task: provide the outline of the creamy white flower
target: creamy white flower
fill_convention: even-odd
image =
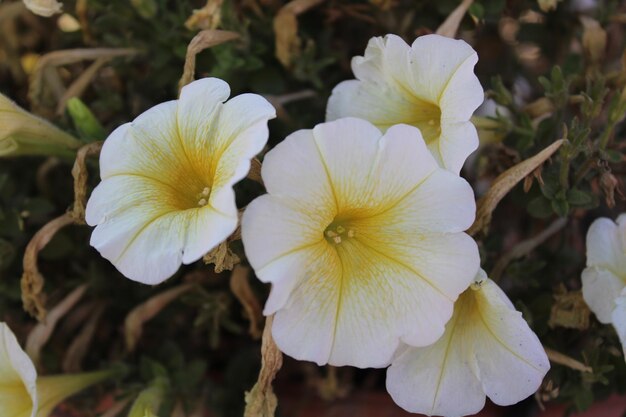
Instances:
[[[419,36],[410,47],[397,35],[371,38],[364,55],[352,58],[352,67],[356,80],[343,81],[333,91],[327,106],[327,121],[348,116],[359,117],[370,121],[384,131],[395,124],[403,123],[415,126],[420,129],[430,151],[441,166],[458,174],[465,160],[477,147],[479,142],[475,127],[470,121],[473,112],[483,101],[484,96],[482,87],[472,70],[478,59],[476,52],[464,41],[451,39],[438,35]]]
[[[129,279],[149,284],[160,283],[175,273],[182,263],[188,264],[197,260],[227,238],[237,228],[238,216],[233,185],[247,175],[251,160],[264,146],[268,138],[267,121],[275,116],[275,110],[263,97],[253,94],[242,94],[224,103],[230,93],[229,85],[220,79],[208,78],[193,82],[183,88],[179,99],[160,104],[146,111],[133,121],[117,128],[105,142],[100,157],[100,170],[102,181],[93,192],[86,208],[86,222],[96,226],[91,238],[91,244]]]
[[[486,395],[498,405],[509,405],[521,401],[536,391],[550,366],[547,356],[539,340],[499,287],[481,270],[474,284],[460,296],[455,305],[453,318],[447,324],[445,334],[433,345],[419,348],[406,346],[400,348],[387,372],[387,388],[396,403],[408,411],[430,415],[461,416],[475,414],[484,407]]]
[[[620,294],[620,295],[615,301],[616,306],[612,313],[612,322],[615,329],[622,345],[624,356],[626,359],[626,288],[624,288]]]
[[[607,324],[612,322],[612,313],[616,306],[615,300],[626,285],[626,213],[618,216],[617,223],[608,218],[599,218],[594,221],[589,228],[586,239],[587,268],[582,271],[583,297],[590,308],[595,314],[600,322]]]
[[[29,10],[35,14],[46,17],[50,17],[55,14],[62,12],[63,4],[55,0],[24,0],[24,4]]]
[[[475,205],[472,189],[465,180],[439,167],[427,149],[418,129],[407,124],[390,127],[384,135],[372,124],[361,119],[345,118],[293,133],[265,156],[262,174],[268,193],[251,202],[242,217],[242,236],[248,258],[260,280],[274,284],[265,308],[265,314],[275,314],[272,332],[279,349],[294,358],[339,366],[380,367],[387,365],[400,341],[413,345],[429,345],[440,337],[452,313],[454,300],[471,282],[479,266],[477,244],[463,232],[474,221]]]
[[[5,417],[47,417],[62,400],[94,384],[112,376],[114,372],[104,371],[80,374],[38,377],[33,363],[27,354],[23,351],[9,327],[4,323],[0,322],[0,416]]]
[[[620,339],[623,349],[626,347],[626,213],[619,215],[616,222],[606,218],[597,218],[590,227],[587,234],[587,266],[582,272],[583,297],[590,308],[595,314],[599,321],[605,324],[613,324]]]
[[[37,388],[36,384],[37,380],[37,372],[31,360],[22,349],[17,341],[15,336],[6,324],[0,322],[0,407],[3,417],[35,417],[38,404]]]

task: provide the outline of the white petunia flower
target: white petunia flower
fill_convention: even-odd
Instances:
[[[430,415],[461,416],[475,414],[484,407],[486,395],[498,405],[509,405],[521,401],[536,391],[550,366],[546,353],[538,339],[501,289],[480,270],[474,284],[460,296],[455,305],[453,318],[447,324],[445,334],[433,345],[419,348],[406,346],[400,348],[387,372],[387,388],[396,403],[408,411]]]
[[[224,103],[230,93],[229,85],[220,79],[208,78],[193,82],[183,88],[179,99],[160,104],[146,111],[133,121],[117,128],[105,142],[100,157],[100,170],[102,181],[93,192],[86,208],[86,222],[95,226],[90,243],[128,278],[148,284],[160,283],[175,273],[182,263],[188,264],[196,261],[227,238],[237,228],[238,216],[233,185],[248,174],[251,159],[262,150],[268,138],[267,121],[275,116],[275,110],[263,97],[253,94],[242,94]]]
[[[345,118],[293,133],[265,156],[262,174],[268,193],[251,202],[242,217],[242,237],[248,258],[261,281],[273,283],[272,290],[265,307],[265,314],[275,314],[272,332],[279,349],[294,358],[338,366],[381,367],[388,364],[400,341],[413,345],[429,345],[440,337],[452,313],[454,301],[470,284],[479,266],[478,245],[464,232],[474,221],[475,205],[472,189],[465,180],[439,167],[428,151],[418,129],[404,124],[390,127],[384,135],[372,123],[354,118]]]
[[[586,240],[587,250],[587,266],[582,272],[583,298],[600,322],[607,324],[613,324],[624,348],[626,340],[626,213],[620,215],[615,222],[608,218],[598,218],[591,225],[588,231]]]
[[[62,12],[63,4],[55,0],[24,0],[24,4],[29,10],[35,14],[46,17],[50,17],[55,14]]]
[[[113,376],[112,371],[105,371],[81,374],[38,377],[33,363],[27,354],[23,351],[9,327],[4,323],[0,322],[0,416],[5,417],[47,417],[60,402],[93,384]]]
[[[626,359],[626,288],[624,288],[620,294],[620,295],[615,301],[616,306],[612,313],[612,322],[615,329],[622,345],[624,356]]]
[[[364,55],[352,58],[352,67],[356,80],[343,81],[333,91],[327,106],[327,121],[349,116],[366,119],[384,131],[395,124],[403,123],[415,126],[420,129],[430,151],[441,166],[458,175],[467,157],[478,147],[479,142],[475,126],[470,121],[473,112],[483,101],[484,96],[482,88],[472,69],[478,60],[477,54],[466,42],[437,35],[419,36],[410,47],[397,35],[371,38]]]

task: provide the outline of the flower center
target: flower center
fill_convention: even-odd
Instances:
[[[349,227],[342,224],[333,222],[326,228],[324,232],[324,236],[329,243],[337,245],[342,243],[345,239],[353,238],[355,235],[355,231]]]
[[[415,99],[413,103],[414,105],[412,119],[409,123],[419,128],[426,143],[430,143],[439,138],[441,134],[441,110],[438,105],[421,99]]]
[[[208,187],[204,187],[202,191],[200,193],[196,194],[197,206],[199,207],[203,207],[207,205],[208,203],[210,192],[210,188]]]

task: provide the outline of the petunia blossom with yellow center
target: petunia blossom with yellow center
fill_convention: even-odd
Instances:
[[[583,296],[585,301],[601,323],[614,325],[623,347],[626,347],[626,212],[619,216],[615,222],[608,218],[599,218],[594,221],[589,228],[586,239],[587,266],[582,273]]]
[[[61,401],[98,382],[111,377],[114,373],[110,371],[106,371],[69,375],[62,375],[38,377],[33,363],[26,353],[22,350],[14,335],[5,323],[0,322],[0,416],[5,417],[47,417]]]
[[[440,166],[458,174],[467,158],[478,146],[479,142],[476,129],[470,120],[473,113],[484,100],[483,88],[472,70],[478,59],[476,52],[466,42],[437,35],[419,36],[410,47],[402,38],[391,34],[384,37],[375,37],[370,40],[363,56],[353,57],[352,67],[356,80],[345,81],[336,86],[328,102],[326,117],[328,121],[349,116],[366,119],[384,131],[394,125],[401,123],[415,126],[420,129],[429,149]]]
[[[452,417],[475,414],[484,407],[486,395],[497,405],[510,405],[525,399],[537,390],[550,367],[548,358],[540,342],[521,315],[514,307],[503,291],[480,270],[473,285],[460,296],[455,305],[453,317],[446,326],[446,332],[435,344],[425,347],[401,346],[387,372],[387,388],[395,402],[407,411],[429,415],[441,415]]]
[[[268,193],[254,200],[245,211],[242,220],[242,238],[249,261],[261,281],[273,283],[264,311],[267,315],[275,313],[272,334],[279,348],[293,358],[338,366],[382,367],[388,364],[400,341],[417,346],[432,344],[440,337],[452,312],[454,301],[470,284],[479,266],[478,246],[464,231],[474,221],[475,207],[473,191],[465,180],[439,167],[427,149],[418,129],[407,125],[393,126],[384,134],[368,121],[352,118],[345,118],[293,133],[265,155],[262,174]]]
[[[237,228],[238,216],[233,185],[245,177],[249,170],[251,159],[262,150],[268,138],[267,121],[275,116],[275,110],[261,95],[243,94],[226,101],[230,93],[229,84],[217,78],[204,78],[183,87],[179,100],[162,103],[146,111],[133,121],[117,128],[105,142],[100,157],[100,172],[102,181],[93,192],[86,207],[86,222],[95,227],[90,243],[123,274],[130,279],[148,284],[158,284],[174,274],[182,263],[188,264],[197,260],[226,239]]]

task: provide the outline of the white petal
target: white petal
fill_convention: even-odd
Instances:
[[[486,395],[497,404],[506,405],[518,402],[532,394],[539,386],[549,367],[548,359],[538,339],[521,316],[512,306],[505,294],[490,279],[478,278],[480,283],[463,293],[455,305],[455,313],[447,326],[444,336],[433,345],[421,348],[406,346],[395,357],[387,375],[387,387],[394,400],[407,411],[432,415],[459,416],[473,414],[483,407]]]
[[[474,350],[479,370],[480,379],[486,394],[495,403],[499,405],[508,405],[516,403],[533,394],[539,387],[550,366],[547,356],[539,340],[523,318],[521,313],[510,307],[510,301],[498,286],[490,280],[483,282],[482,287],[476,294],[476,302],[481,321],[479,329],[474,335]]]
[[[442,122],[441,126],[442,130],[439,140],[435,142],[431,142],[428,146],[432,154],[440,165],[450,171],[458,175],[466,159],[470,155],[478,148],[479,142],[478,134],[474,125],[470,122],[460,122],[452,123]]]
[[[280,276],[276,277],[276,272],[266,275],[264,270],[273,263],[277,262],[283,257],[324,241],[323,230],[332,219],[332,215],[328,211],[324,216],[322,212],[312,215],[294,209],[283,202],[281,198],[270,195],[265,195],[256,199],[248,205],[242,218],[242,239],[250,263],[256,271],[259,278],[266,282],[272,282],[272,278],[279,280]]]
[[[466,365],[469,358],[464,357],[463,342],[458,333],[454,332],[456,321],[454,316],[446,327],[446,332],[435,344],[419,349],[408,347],[396,358],[388,369],[386,382],[387,390],[398,405],[409,412],[452,417],[474,414],[481,410],[484,406],[486,397],[482,389],[480,382],[470,367]]]
[[[205,78],[195,81],[182,88],[178,102],[177,115],[176,113],[179,134],[183,138],[188,151],[200,148],[213,138],[215,133],[215,122],[216,114],[221,108],[223,102],[226,101],[230,94],[230,86],[224,81],[217,78]]]
[[[188,222],[185,226],[187,231],[183,248],[182,263],[189,264],[198,260],[211,250],[227,239],[237,229],[238,220],[236,216],[224,216],[223,213],[215,211],[210,205],[201,209],[189,210]]]
[[[417,38],[411,46],[412,70],[414,90],[419,92],[422,97],[438,102],[444,93],[452,94],[453,90],[447,88],[452,86],[455,77],[460,76],[460,84],[454,84],[454,87],[459,88],[463,91],[475,93],[480,92],[479,97],[469,102],[465,93],[461,93],[465,103],[474,107],[467,110],[473,112],[482,102],[482,88],[476,89],[477,79],[469,76],[466,72],[472,72],[474,66],[478,60],[477,54],[470,45],[463,41],[436,35],[425,35]],[[442,117],[446,118],[445,114],[446,108],[442,107]],[[462,84],[469,81],[468,85]]]
[[[626,289],[623,289],[619,297],[615,301],[616,306],[612,313],[612,322],[618,335],[624,354],[625,359],[626,357]]]
[[[31,360],[20,346],[15,336],[10,329],[5,323],[0,321],[0,410],[3,410],[3,417],[7,412],[9,417],[35,417],[38,406],[37,388],[36,387],[37,373]]]
[[[615,307],[615,299],[620,292],[624,287],[624,282],[611,271],[599,266],[589,267],[584,269],[582,275],[582,286],[583,298],[600,322],[607,324],[611,322],[611,316],[612,312]]]
[[[599,266],[611,270],[617,276],[622,278],[626,282],[626,264],[626,245],[624,240],[626,239],[626,224],[622,224],[618,225],[608,218],[597,218],[591,225],[587,233],[586,243],[587,247],[587,266]]]

